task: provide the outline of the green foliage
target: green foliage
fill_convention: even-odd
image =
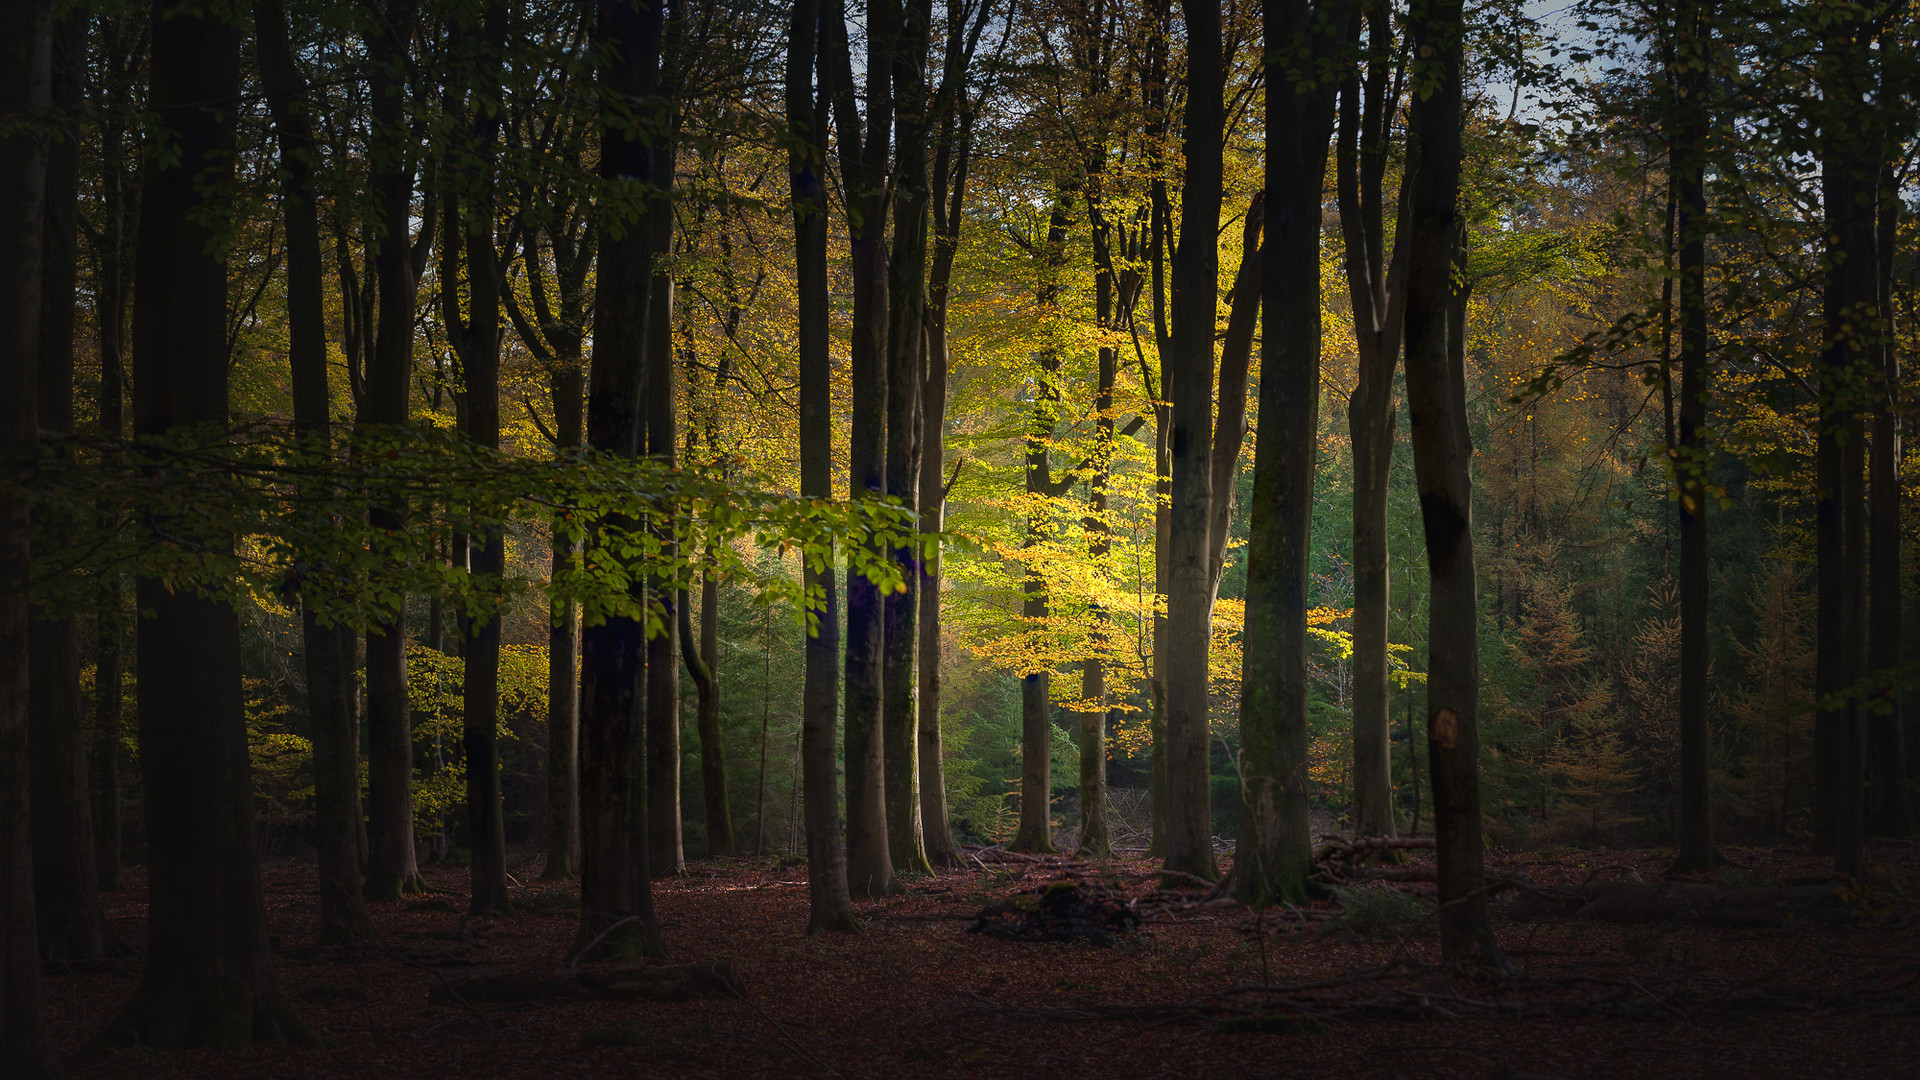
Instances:
[[[1351,940],[1402,940],[1418,932],[1434,930],[1436,925],[1428,920],[1435,910],[1435,905],[1412,893],[1389,885],[1376,883],[1371,885],[1336,886],[1333,891],[1342,913],[1327,924],[1328,930]]]

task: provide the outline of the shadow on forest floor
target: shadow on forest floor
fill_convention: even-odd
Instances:
[[[310,950],[316,899],[310,866],[270,864],[264,879],[283,992],[329,1045],[315,1051],[267,1045],[242,1052],[159,1055],[129,1049],[73,1063],[76,1077],[508,1077],[676,1075],[753,1076],[1356,1076],[1875,1075],[1903,1069],[1920,1055],[1920,846],[1871,846],[1872,878],[1840,888],[1841,919],[1723,927],[1684,917],[1614,923],[1584,917],[1498,918],[1496,931],[1517,975],[1507,982],[1468,982],[1440,972],[1429,884],[1411,880],[1350,882],[1311,906],[1254,912],[1192,892],[1161,892],[1153,863],[1131,858],[1097,864],[986,851],[966,869],[910,882],[905,895],[860,902],[861,934],[807,939],[805,869],[770,858],[694,863],[685,877],[655,883],[662,930],[677,963],[728,961],[744,980],[749,999],[699,995],[681,1000],[550,999],[512,1003],[429,1003],[437,975],[483,968],[551,970],[563,961],[577,919],[574,887],[531,880],[513,893],[521,915],[471,921],[459,896],[372,906],[382,943],[350,955]],[[985,907],[1042,895],[1060,881],[1091,882],[1139,923],[1113,933],[1110,947],[964,933]],[[107,1022],[135,987],[139,961],[118,961],[84,971],[49,968],[46,1002],[56,1044],[69,1055]],[[1542,893],[1601,880],[1657,880],[1671,852],[1632,849],[1489,855],[1488,869]],[[1819,880],[1827,863],[1788,849],[1730,849],[1737,866],[1694,883],[1736,893]],[[145,942],[144,874],[106,900],[115,930],[128,942]],[[429,869],[431,885],[463,892],[463,870]],[[1430,853],[1415,851],[1398,876],[1416,879]]]

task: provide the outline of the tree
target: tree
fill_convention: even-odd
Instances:
[[[369,152],[373,169],[370,184],[375,200],[374,255],[377,318],[356,427],[365,432],[407,424],[418,283],[433,230],[434,201],[426,200],[418,246],[411,241],[414,209],[415,148],[408,112],[409,52],[418,12],[417,0],[386,0],[366,34],[372,121]],[[364,891],[369,900],[390,900],[422,888],[415,851],[412,784],[412,738],[407,692],[405,611],[397,604],[388,616],[368,628],[366,636],[366,685],[369,845]],[[386,505],[369,508],[369,522],[377,528],[397,531],[406,528],[405,506]]]
[[[1308,575],[1313,492],[1318,437],[1321,336],[1319,283],[1322,193],[1339,80],[1333,72],[1356,27],[1350,6],[1296,1],[1267,4],[1264,22],[1267,74],[1265,245],[1250,220],[1245,258],[1260,260],[1264,322],[1256,464],[1251,511],[1240,720],[1240,831],[1233,885],[1237,895],[1255,904],[1302,900],[1311,866],[1307,726]],[[1225,521],[1219,522],[1217,541],[1224,547]]]
[[[600,6],[594,30],[594,61],[600,112],[601,218],[595,293],[595,359],[587,391],[587,437],[592,448],[627,458],[643,450],[646,332],[655,249],[648,215],[663,212],[647,190],[654,173],[652,133],[642,125],[657,105],[664,16],[661,3],[615,2]],[[645,655],[645,622],[615,611],[590,621],[582,632],[580,709],[581,921],[574,951],[577,958],[664,956],[652,902],[644,767],[640,765],[642,661]]]
[[[29,807],[29,575],[31,527],[28,487],[39,455],[36,381],[43,210],[47,180],[47,148],[44,134],[27,125],[10,125],[0,136],[0,441],[6,471],[0,485],[0,1065],[10,1075],[32,1078],[62,1075],[45,1028],[33,874],[33,846]],[[0,112],[13,117],[47,112],[52,100],[52,21],[49,3],[37,0],[0,9]]]
[[[831,22],[839,17],[838,4],[819,0],[796,0],[792,7],[787,44],[785,80],[789,191],[793,206],[798,308],[801,496],[823,500],[832,496],[832,410],[828,323],[826,143],[834,76]],[[836,762],[839,618],[832,551],[823,558],[807,558],[803,571],[808,607],[804,614],[805,666],[801,748],[810,893],[809,933],[858,930],[849,896],[847,854],[843,847]]]
[[[328,377],[323,268],[314,172],[318,151],[310,120],[312,104],[288,37],[286,12],[280,0],[259,0],[254,9],[257,55],[273,121],[285,186],[281,198],[287,240],[288,350],[296,428],[316,455],[332,456],[331,399]],[[347,627],[321,624],[314,596],[302,608],[302,635],[314,769],[320,925],[317,937],[322,944],[345,943],[372,935],[364,904],[358,832],[360,819],[357,722],[351,705],[354,634]],[[316,498],[327,494],[327,485],[314,484]],[[317,593],[325,585],[316,579],[309,587]]]
[[[141,615],[137,627],[138,710],[143,798],[150,862],[148,955],[139,985],[102,1038],[160,1049],[245,1047],[256,1040],[314,1042],[276,989],[259,877],[247,738],[241,704],[239,616],[229,604],[142,576],[137,585]],[[228,425],[225,247],[230,220],[236,115],[217,104],[239,101],[241,30],[181,0],[161,0],[152,10],[149,106],[179,150],[170,159],[150,158],[145,171],[135,273],[135,431],[144,438],[205,438]]]
[[[1165,728],[1167,804],[1166,869],[1213,879],[1219,876],[1212,849],[1210,774],[1211,742],[1207,657],[1210,640],[1211,601],[1209,555],[1217,251],[1214,239],[1222,203],[1225,80],[1220,10],[1207,0],[1182,0],[1187,30],[1187,97],[1183,138],[1186,172],[1181,197],[1180,242],[1172,257],[1169,349],[1163,356],[1165,390],[1170,406],[1168,445],[1171,489],[1167,543],[1167,584]]]
[[[1463,241],[1456,221],[1461,158],[1462,10],[1459,0],[1415,0],[1411,21],[1416,52],[1423,59],[1412,80],[1416,93],[1411,122],[1418,165],[1410,200],[1408,296],[1404,328],[1416,482],[1420,497],[1431,588],[1427,690],[1428,747],[1433,793],[1443,962],[1455,966],[1500,970],[1506,965],[1490,926],[1484,883],[1477,726],[1479,695],[1477,582],[1475,575],[1470,462],[1472,448],[1466,422],[1464,354],[1449,347],[1463,316],[1453,305],[1456,252]]]

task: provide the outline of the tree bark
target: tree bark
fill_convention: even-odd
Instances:
[[[1681,380],[1675,460],[1681,548],[1678,579],[1680,606],[1680,786],[1677,871],[1701,870],[1717,861],[1711,831],[1711,781],[1707,689],[1708,575],[1706,537],[1708,451],[1706,445],[1708,334],[1705,265],[1707,218],[1705,175],[1708,110],[1710,32],[1708,8],[1696,0],[1683,0],[1676,14],[1677,42],[1668,78],[1674,87],[1670,157],[1677,218]]]
[[[858,111],[842,0],[827,0],[823,29],[834,66],[833,111],[848,220],[853,298],[851,358],[852,409],[849,454],[849,496],[879,501],[886,492],[886,410],[888,398],[888,262],[886,235],[889,177],[887,168],[893,113],[891,61],[899,38],[899,11],[887,0],[871,0],[867,10],[866,105],[864,132]],[[884,610],[879,587],[849,561],[845,700],[848,879],[853,890],[866,896],[898,890],[887,836],[883,718]]]
[[[233,607],[144,578],[138,582],[141,616],[137,625],[138,714],[143,796],[150,865],[148,957],[134,995],[103,1035],[103,1041],[158,1049],[246,1047],[257,1040],[315,1043],[276,989],[258,868],[248,743],[242,702],[239,618]],[[178,151],[169,161],[150,160],[143,178],[143,214],[137,247],[134,331],[135,431],[145,438],[227,423],[226,268],[216,238],[222,236],[234,176],[235,114],[226,110],[240,100],[241,30],[179,0],[160,0],[152,10],[149,106]]]
[[[785,110],[789,134],[788,170],[795,236],[799,366],[799,441],[802,497],[832,498],[832,413],[827,248],[826,140],[834,73],[831,21],[839,18],[839,4],[817,0],[795,0],[790,15],[785,74]],[[829,552],[805,556],[803,570],[806,594],[801,756],[810,903],[808,934],[858,930],[850,900],[837,779],[838,661],[840,629],[833,555]],[[819,87],[816,99],[814,84],[817,64]]]
[[[1872,407],[1868,387],[1877,373],[1870,371],[1871,308],[1876,298],[1873,187],[1879,171],[1873,159],[1878,132],[1865,98],[1872,71],[1861,17],[1855,13],[1838,18],[1826,31],[1819,75],[1824,107],[1821,122],[1823,233],[1827,236],[1816,453],[1816,696],[1829,702],[1843,693],[1846,699],[1816,713],[1815,852],[1832,852],[1837,873],[1858,874],[1863,867],[1865,715],[1855,691],[1865,670],[1865,576],[1864,427],[1859,413]]]
[[[1456,214],[1461,160],[1461,40],[1463,24],[1460,0],[1415,0],[1411,20],[1417,53],[1426,58],[1432,92],[1416,98],[1411,117],[1419,165],[1410,202],[1410,278],[1404,330],[1416,484],[1420,498],[1430,578],[1428,685],[1428,744],[1433,796],[1443,962],[1456,966],[1503,971],[1506,965],[1490,926],[1484,883],[1477,729],[1479,694],[1476,579],[1472,531],[1471,444],[1466,422],[1464,355],[1449,347],[1464,313],[1451,307],[1456,249],[1465,243]]]
[[[655,578],[649,582],[650,600],[661,608],[661,634],[649,636],[647,645],[646,738],[650,873],[654,877],[685,874],[681,794],[680,696],[677,615],[680,593],[667,578]],[[671,249],[673,216],[668,199],[674,182],[676,154],[670,128],[678,122],[669,100],[662,101],[670,131],[656,133],[651,160],[653,181],[660,203],[649,219],[655,262],[650,288],[650,307],[646,332],[646,454],[669,469],[677,464],[676,397],[672,337],[675,282],[662,263]],[[663,536],[661,558],[670,561],[679,557],[678,545],[670,533]],[[678,5],[668,6],[668,23],[679,17]],[[675,526],[685,511],[674,508]],[[663,84],[662,97],[671,98]]]
[[[1884,678],[1900,664],[1902,631],[1902,530],[1900,512],[1903,450],[1899,419],[1900,364],[1893,323],[1893,293],[1898,218],[1902,207],[1892,166],[1883,161],[1877,180],[1875,303],[1882,323],[1870,346],[1878,362],[1869,361],[1880,379],[1873,392],[1873,434],[1870,465],[1870,544],[1869,669]],[[1869,835],[1905,837],[1914,833],[1913,797],[1910,793],[1900,692],[1890,685],[1867,719],[1867,744],[1869,813],[1866,828]]]
[[[1171,348],[1164,362],[1166,393],[1171,402],[1169,449],[1171,490],[1168,539],[1165,741],[1168,802],[1165,868],[1209,879],[1219,876],[1212,848],[1209,665],[1211,610],[1209,551],[1215,306],[1217,302],[1217,231],[1223,191],[1224,70],[1220,7],[1209,0],[1181,0],[1187,28],[1187,101],[1182,142],[1186,169],[1181,201],[1180,242],[1173,255],[1171,278]]]
[[[1262,262],[1262,372],[1248,559],[1240,729],[1239,831],[1233,885],[1236,897],[1255,905],[1304,900],[1312,861],[1309,809],[1306,646],[1312,502],[1317,451],[1321,333],[1319,277],[1322,193],[1338,83],[1314,70],[1348,43],[1356,28],[1349,5],[1315,5],[1306,0],[1269,0],[1264,22],[1266,56],[1301,58],[1282,68],[1269,60],[1266,114],[1266,242],[1260,247],[1256,215],[1250,210],[1244,257]]]
[[[1352,501],[1354,604],[1352,642],[1354,783],[1353,826],[1356,836],[1395,836],[1388,712],[1390,664],[1388,634],[1390,587],[1388,532],[1388,496],[1397,414],[1393,384],[1400,346],[1406,263],[1405,192],[1412,167],[1403,168],[1401,211],[1391,257],[1385,250],[1384,189],[1392,114],[1397,108],[1401,69],[1392,62],[1393,38],[1390,13],[1378,4],[1366,7],[1369,35],[1364,84],[1358,74],[1349,75],[1342,92],[1337,149],[1338,198],[1357,355],[1357,378],[1347,411],[1354,466]]]
[[[407,424],[418,274],[411,245],[414,174],[406,100],[409,53],[417,12],[417,0],[389,0],[366,42],[371,67],[373,186],[381,232],[375,242],[377,324],[365,379],[365,401],[356,418],[361,430],[391,429]],[[412,793],[412,742],[406,668],[405,607],[400,606],[366,630],[366,663],[369,849],[364,892],[368,900],[391,900],[423,888],[416,858]],[[405,506],[386,505],[369,508],[373,526],[397,531],[406,528]]]
[[[107,929],[98,894],[79,671],[80,657],[77,616],[66,612],[30,622],[29,733],[34,871],[41,955],[65,959],[99,959],[116,943]],[[38,421],[41,431],[62,438],[74,437],[74,318],[76,298],[76,215],[79,180],[79,121],[85,60],[86,16],[76,12],[58,21],[54,28],[52,69],[53,103],[60,130],[47,150],[40,259],[41,310],[37,331],[38,371]],[[56,444],[52,453],[59,459],[71,460],[72,446]]]
[[[573,876],[580,839],[579,770],[579,654],[580,610],[578,601],[570,596],[552,601],[549,634],[549,662],[546,856],[542,879],[561,880]],[[579,449],[582,440],[584,395],[584,366],[576,355],[571,362],[554,370],[551,380],[558,451],[565,453]],[[564,581],[575,556],[575,543],[557,522],[552,540],[553,580]]]
[[[926,281],[930,190],[927,157],[931,101],[926,70],[931,43],[931,0],[899,1],[897,37],[891,61],[897,165],[894,180],[893,231],[887,290],[888,302],[885,482],[887,496],[918,510],[923,429],[921,413],[926,351]],[[913,540],[893,547],[890,556],[905,588],[889,593],[883,601],[883,703],[884,785],[890,858],[897,872],[920,875],[933,872],[923,840],[919,794],[917,645],[921,544]]]
[[[717,673],[718,647],[718,581],[710,567],[703,571],[698,631],[693,626],[691,611],[684,595],[680,601],[679,630],[685,665],[697,688],[697,722],[708,857],[736,854],[736,845],[729,804],[724,742],[720,725]]]
[[[625,959],[666,954],[654,913],[649,875],[646,782],[641,756],[645,625],[641,620],[611,613],[583,630],[579,721],[581,853],[581,920],[574,959]],[[587,437],[593,449],[630,458],[642,451],[649,287],[653,274],[653,238],[647,215],[664,212],[655,202],[614,192],[602,202],[595,301],[595,352],[587,398]],[[607,0],[597,7],[596,35],[603,59],[595,74],[602,92],[600,178],[613,187],[653,178],[652,142],[634,131],[635,121],[657,105],[664,20],[662,8]],[[638,216],[620,204],[639,201]]]
[[[256,49],[278,145],[287,258],[289,360],[296,432],[311,454],[332,456],[330,389],[328,385],[323,270],[313,171],[317,149],[308,117],[311,104],[288,37],[286,14],[281,0],[257,0],[255,5]],[[302,640],[314,768],[319,904],[318,942],[323,945],[350,944],[357,938],[372,937],[361,888],[361,863],[357,837],[360,815],[357,734],[350,702],[352,673],[351,640],[335,626],[323,625],[314,606],[325,577],[316,573],[302,605]]]
[[[41,306],[41,251],[48,154],[45,135],[24,124],[0,131],[0,458],[5,478],[0,481],[0,1072],[33,1080],[64,1075],[47,1035],[36,914],[32,831],[29,813],[29,575],[31,523],[28,489],[38,460],[37,329]],[[28,0],[0,7],[0,115],[27,116],[46,113],[52,102],[52,18],[47,0]]]

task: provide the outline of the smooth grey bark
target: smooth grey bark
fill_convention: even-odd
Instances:
[[[1208,661],[1212,607],[1209,558],[1214,371],[1214,333],[1218,258],[1215,240],[1223,193],[1224,68],[1220,7],[1209,0],[1182,0],[1187,30],[1187,95],[1183,139],[1186,172],[1181,198],[1180,241],[1172,256],[1170,301],[1171,347],[1163,362],[1166,394],[1171,403],[1169,440],[1171,499],[1167,545],[1167,584],[1165,724],[1167,811],[1165,868],[1209,879],[1219,877],[1212,846],[1210,698]]]
[[[697,731],[699,746],[703,804],[708,857],[735,854],[736,845],[728,797],[724,740],[720,728],[718,670],[718,579],[709,567],[702,572],[698,630],[694,625],[692,609],[684,592],[679,601],[679,626],[682,656],[697,689]]]
[[[886,224],[890,179],[888,167],[893,117],[892,60],[899,38],[899,10],[890,0],[870,0],[867,10],[866,109],[864,128],[858,111],[843,0],[829,0],[823,5],[822,42],[833,63],[832,112],[848,223],[853,299],[849,492],[852,498],[878,500],[885,496],[888,314],[888,262]],[[849,561],[847,576],[847,620],[845,660],[846,776],[848,876],[851,889],[866,896],[898,891],[887,833],[883,718],[884,606],[879,587]]]
[[[1428,746],[1434,810],[1443,963],[1464,968],[1504,971],[1505,961],[1492,932],[1484,886],[1478,731],[1479,682],[1477,586],[1472,532],[1471,443],[1466,421],[1464,354],[1450,347],[1450,338],[1463,339],[1463,312],[1453,306],[1455,262],[1465,243],[1457,212],[1462,146],[1462,8],[1460,0],[1415,0],[1411,20],[1416,52],[1425,58],[1429,93],[1416,97],[1411,113],[1418,165],[1410,200],[1409,285],[1404,331],[1415,469],[1429,569]]]
[[[287,294],[289,361],[296,432],[314,454],[332,454],[323,272],[314,171],[317,148],[309,118],[310,101],[288,37],[286,12],[280,0],[256,0],[254,11],[257,55],[279,152],[282,214],[287,243]],[[319,916],[317,939],[321,945],[351,944],[356,938],[372,938],[363,898],[357,833],[360,818],[357,734],[350,698],[354,690],[350,639],[336,626],[323,626],[314,605],[321,597],[303,596],[302,641],[314,769]],[[322,589],[320,577],[308,588]]]
[[[134,994],[100,1039],[163,1050],[195,1047],[236,1050],[257,1041],[315,1042],[276,989],[259,875],[249,752],[242,698],[239,617],[231,605],[141,578],[137,629],[138,719],[143,801],[149,854],[148,956]],[[227,272],[217,238],[227,226],[236,142],[236,114],[215,104],[240,102],[242,31],[185,0],[162,0],[153,7],[148,105],[177,152],[149,159],[143,177],[143,212],[137,246],[134,322],[134,422],[136,434],[149,438],[229,422],[226,330]]]
[[[608,615],[582,631],[580,709],[581,922],[573,950],[576,959],[664,956],[649,880],[646,775],[642,756],[645,623],[623,615]],[[654,199],[620,199],[617,191],[603,201],[595,282],[594,355],[587,396],[587,437],[593,449],[630,457],[643,451],[647,329],[655,247],[648,215],[666,212]],[[599,60],[595,74],[601,95],[599,176],[611,186],[644,183],[655,175],[651,140],[634,131],[636,117],[647,117],[657,105],[664,20],[661,8],[608,0],[598,5],[595,32]],[[620,204],[639,204],[638,218]]]
[[[1394,61],[1391,13],[1382,3],[1365,5],[1369,32],[1364,73],[1350,72],[1342,90],[1337,146],[1337,192],[1357,355],[1356,385],[1348,404],[1348,424],[1354,462],[1352,513],[1354,599],[1352,659],[1354,830],[1358,836],[1394,836],[1397,828],[1392,801],[1388,632],[1390,588],[1388,529],[1388,491],[1397,415],[1393,384],[1400,346],[1406,279],[1405,180],[1412,168],[1403,168],[1402,195],[1391,256],[1385,239],[1385,185],[1393,115],[1398,106],[1405,61]]]
[[[571,596],[552,602],[549,629],[547,812],[543,880],[562,880],[574,875],[580,835],[579,776],[579,661],[580,606]],[[555,416],[556,448],[563,453],[577,450],[581,446],[584,422],[584,367],[576,355],[573,362],[556,369],[550,379]],[[575,556],[576,544],[563,526],[555,524],[552,543],[553,577],[564,581]]]
[[[377,317],[356,426],[363,430],[391,429],[406,424],[412,367],[415,309],[420,267],[412,242],[414,170],[407,104],[409,52],[417,15],[417,0],[388,0],[365,43],[371,68],[372,159],[378,233],[373,256]],[[367,628],[365,648],[369,847],[363,895],[370,900],[391,900],[424,888],[416,857],[412,793],[413,753],[406,669],[406,631],[404,606]],[[368,510],[371,525],[396,531],[406,528],[406,507],[385,504]],[[433,232],[429,213],[420,239],[425,242]]]
[[[814,498],[832,498],[832,411],[827,250],[826,142],[834,71],[829,21],[839,18],[839,5],[815,0],[795,0],[791,10],[787,42],[784,105],[789,136],[788,173],[795,237],[799,367],[799,436],[801,495]],[[808,603],[803,619],[805,665],[800,750],[810,904],[807,933],[857,931],[849,893],[847,857],[843,847],[837,772],[839,612],[832,553],[806,560],[803,571]]]
[[[38,458],[37,329],[40,314],[42,221],[47,178],[47,145],[43,134],[21,124],[0,130],[0,465],[5,469],[0,485],[0,1071],[30,1080],[64,1075],[47,1035],[35,903],[32,831],[29,810],[29,581],[31,510],[27,492]],[[52,102],[52,18],[48,0],[26,0],[0,6],[0,114],[13,116],[43,114]]]

